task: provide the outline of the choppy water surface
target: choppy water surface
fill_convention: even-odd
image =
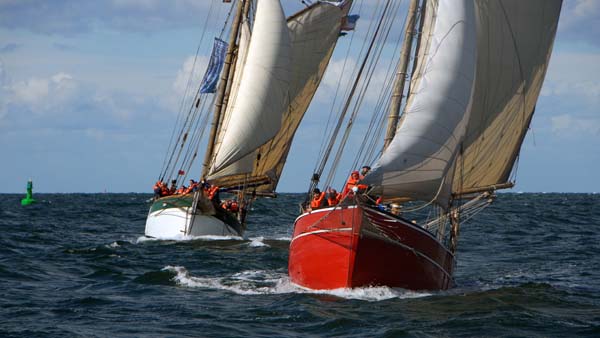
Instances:
[[[416,292],[382,287],[320,292],[305,290],[291,284],[287,277],[287,258],[292,225],[297,213],[301,195],[284,195],[272,200],[262,200],[255,204],[246,238],[198,238],[179,241],[162,241],[145,238],[143,234],[149,194],[37,194],[38,205],[20,207],[20,195],[0,195],[0,300],[0,336],[31,337],[79,336],[92,337],[172,336],[209,337],[255,336],[439,337],[507,336],[516,337],[600,336],[600,194],[501,194],[495,203],[462,227],[456,275],[457,287],[445,292]]]

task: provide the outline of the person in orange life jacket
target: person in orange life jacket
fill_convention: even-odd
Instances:
[[[190,183],[189,187],[185,190],[184,194],[187,194],[192,192],[196,192],[198,189],[199,183],[194,181],[193,179],[190,179]]]
[[[311,209],[316,209],[322,207],[322,204],[324,200],[326,194],[325,192],[321,192],[318,188],[315,188],[313,191],[313,198],[310,205],[311,207]]]
[[[190,179],[190,185],[188,189],[190,192],[194,192],[198,191],[199,187],[199,183],[195,181],[192,179]]]
[[[161,192],[162,190],[161,188],[163,183],[162,180],[158,180],[153,187],[154,197],[157,198],[161,196]]]
[[[170,194],[170,191],[167,186],[164,182],[160,182],[162,183],[160,188],[161,188],[160,196],[162,197],[171,195]]]
[[[176,193],[177,189],[176,184],[176,180],[172,180],[171,183],[171,185],[169,189],[169,194],[171,195]]]
[[[353,171],[347,181],[341,196],[345,197],[349,193],[350,193],[354,187],[358,187],[358,183],[360,180],[360,175],[358,171]]]
[[[187,186],[186,188],[185,185],[183,185],[178,189],[176,190],[175,194],[185,194],[187,190]]]
[[[329,188],[327,194],[327,201],[329,206],[334,206],[338,204],[340,202],[341,198],[342,195],[332,188]]]
[[[212,185],[208,190],[208,198],[212,201],[214,201],[219,202],[220,198],[219,197],[219,187],[215,185]]]

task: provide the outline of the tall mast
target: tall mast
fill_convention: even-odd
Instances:
[[[243,10],[245,3],[250,0],[240,0],[238,3],[230,35],[229,44],[226,55],[217,94],[215,106],[207,148],[203,165],[201,178],[203,178],[207,175],[214,148],[220,117],[222,113],[223,103],[231,66],[235,50],[237,49],[236,42],[240,25],[242,21]]]
[[[394,137],[397,127],[404,88],[412,44],[418,4],[418,0],[411,0],[409,6],[405,28],[405,35],[399,62],[398,71],[395,78],[393,91],[388,118],[388,124],[386,134],[384,141],[384,149],[386,148]]]

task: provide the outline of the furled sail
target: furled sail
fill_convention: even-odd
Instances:
[[[233,186],[247,184],[261,184],[256,191],[274,192],[282,171],[295,133],[314,95],[326,69],[338,38],[343,17],[347,14],[351,1],[347,1],[344,6],[337,6],[327,3],[316,3],[293,15],[287,20],[291,41],[291,76],[289,90],[290,105],[280,112],[283,116],[283,121],[280,129],[276,135],[255,151],[222,170],[216,175],[210,178],[220,186]]]
[[[258,0],[256,7],[256,14],[252,34],[244,67],[241,71],[240,85],[234,100],[229,102],[232,107],[232,111],[228,119],[221,127],[222,141],[217,147],[210,173],[214,175],[223,169],[252,152],[271,138],[278,132],[281,126],[282,117],[281,112],[285,110],[289,103],[290,53],[290,39],[283,10],[278,0]]]
[[[475,7],[477,22],[478,58],[474,97],[471,114],[464,143],[464,154],[458,159],[454,179],[455,192],[484,187],[507,182],[519,152],[533,114],[546,72],[557,27],[562,0],[530,0],[524,1],[514,0],[492,1],[476,0]]]
[[[374,192],[382,195],[386,198],[405,197],[428,201],[433,200],[442,205],[447,204],[451,191],[446,187],[452,182],[444,179],[448,173],[452,171],[455,158],[463,138],[469,117],[471,97],[474,89],[476,57],[476,23],[473,2],[469,0],[441,0],[428,2],[426,24],[426,34],[422,35],[419,63],[411,87],[410,97],[394,138],[369,175],[365,179],[365,183],[374,186]]]

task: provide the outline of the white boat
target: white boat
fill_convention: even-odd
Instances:
[[[273,197],[295,133],[322,78],[341,31],[343,21],[351,2],[316,2],[286,19],[279,0],[238,0],[231,5],[237,6],[231,27],[229,43],[216,39],[209,65],[196,96],[190,100],[190,109],[180,120],[182,125],[175,128],[180,131],[171,147],[159,178],[161,182],[184,183],[197,154],[197,149],[208,121],[210,107],[214,106],[204,161],[199,181],[205,182],[197,191],[160,197],[153,201],[146,221],[145,236],[159,238],[178,238],[184,236],[243,236],[245,229],[245,217],[254,199],[263,196]],[[239,206],[235,209],[223,209],[218,197],[209,198],[208,186],[217,188],[220,196],[228,195]]]

